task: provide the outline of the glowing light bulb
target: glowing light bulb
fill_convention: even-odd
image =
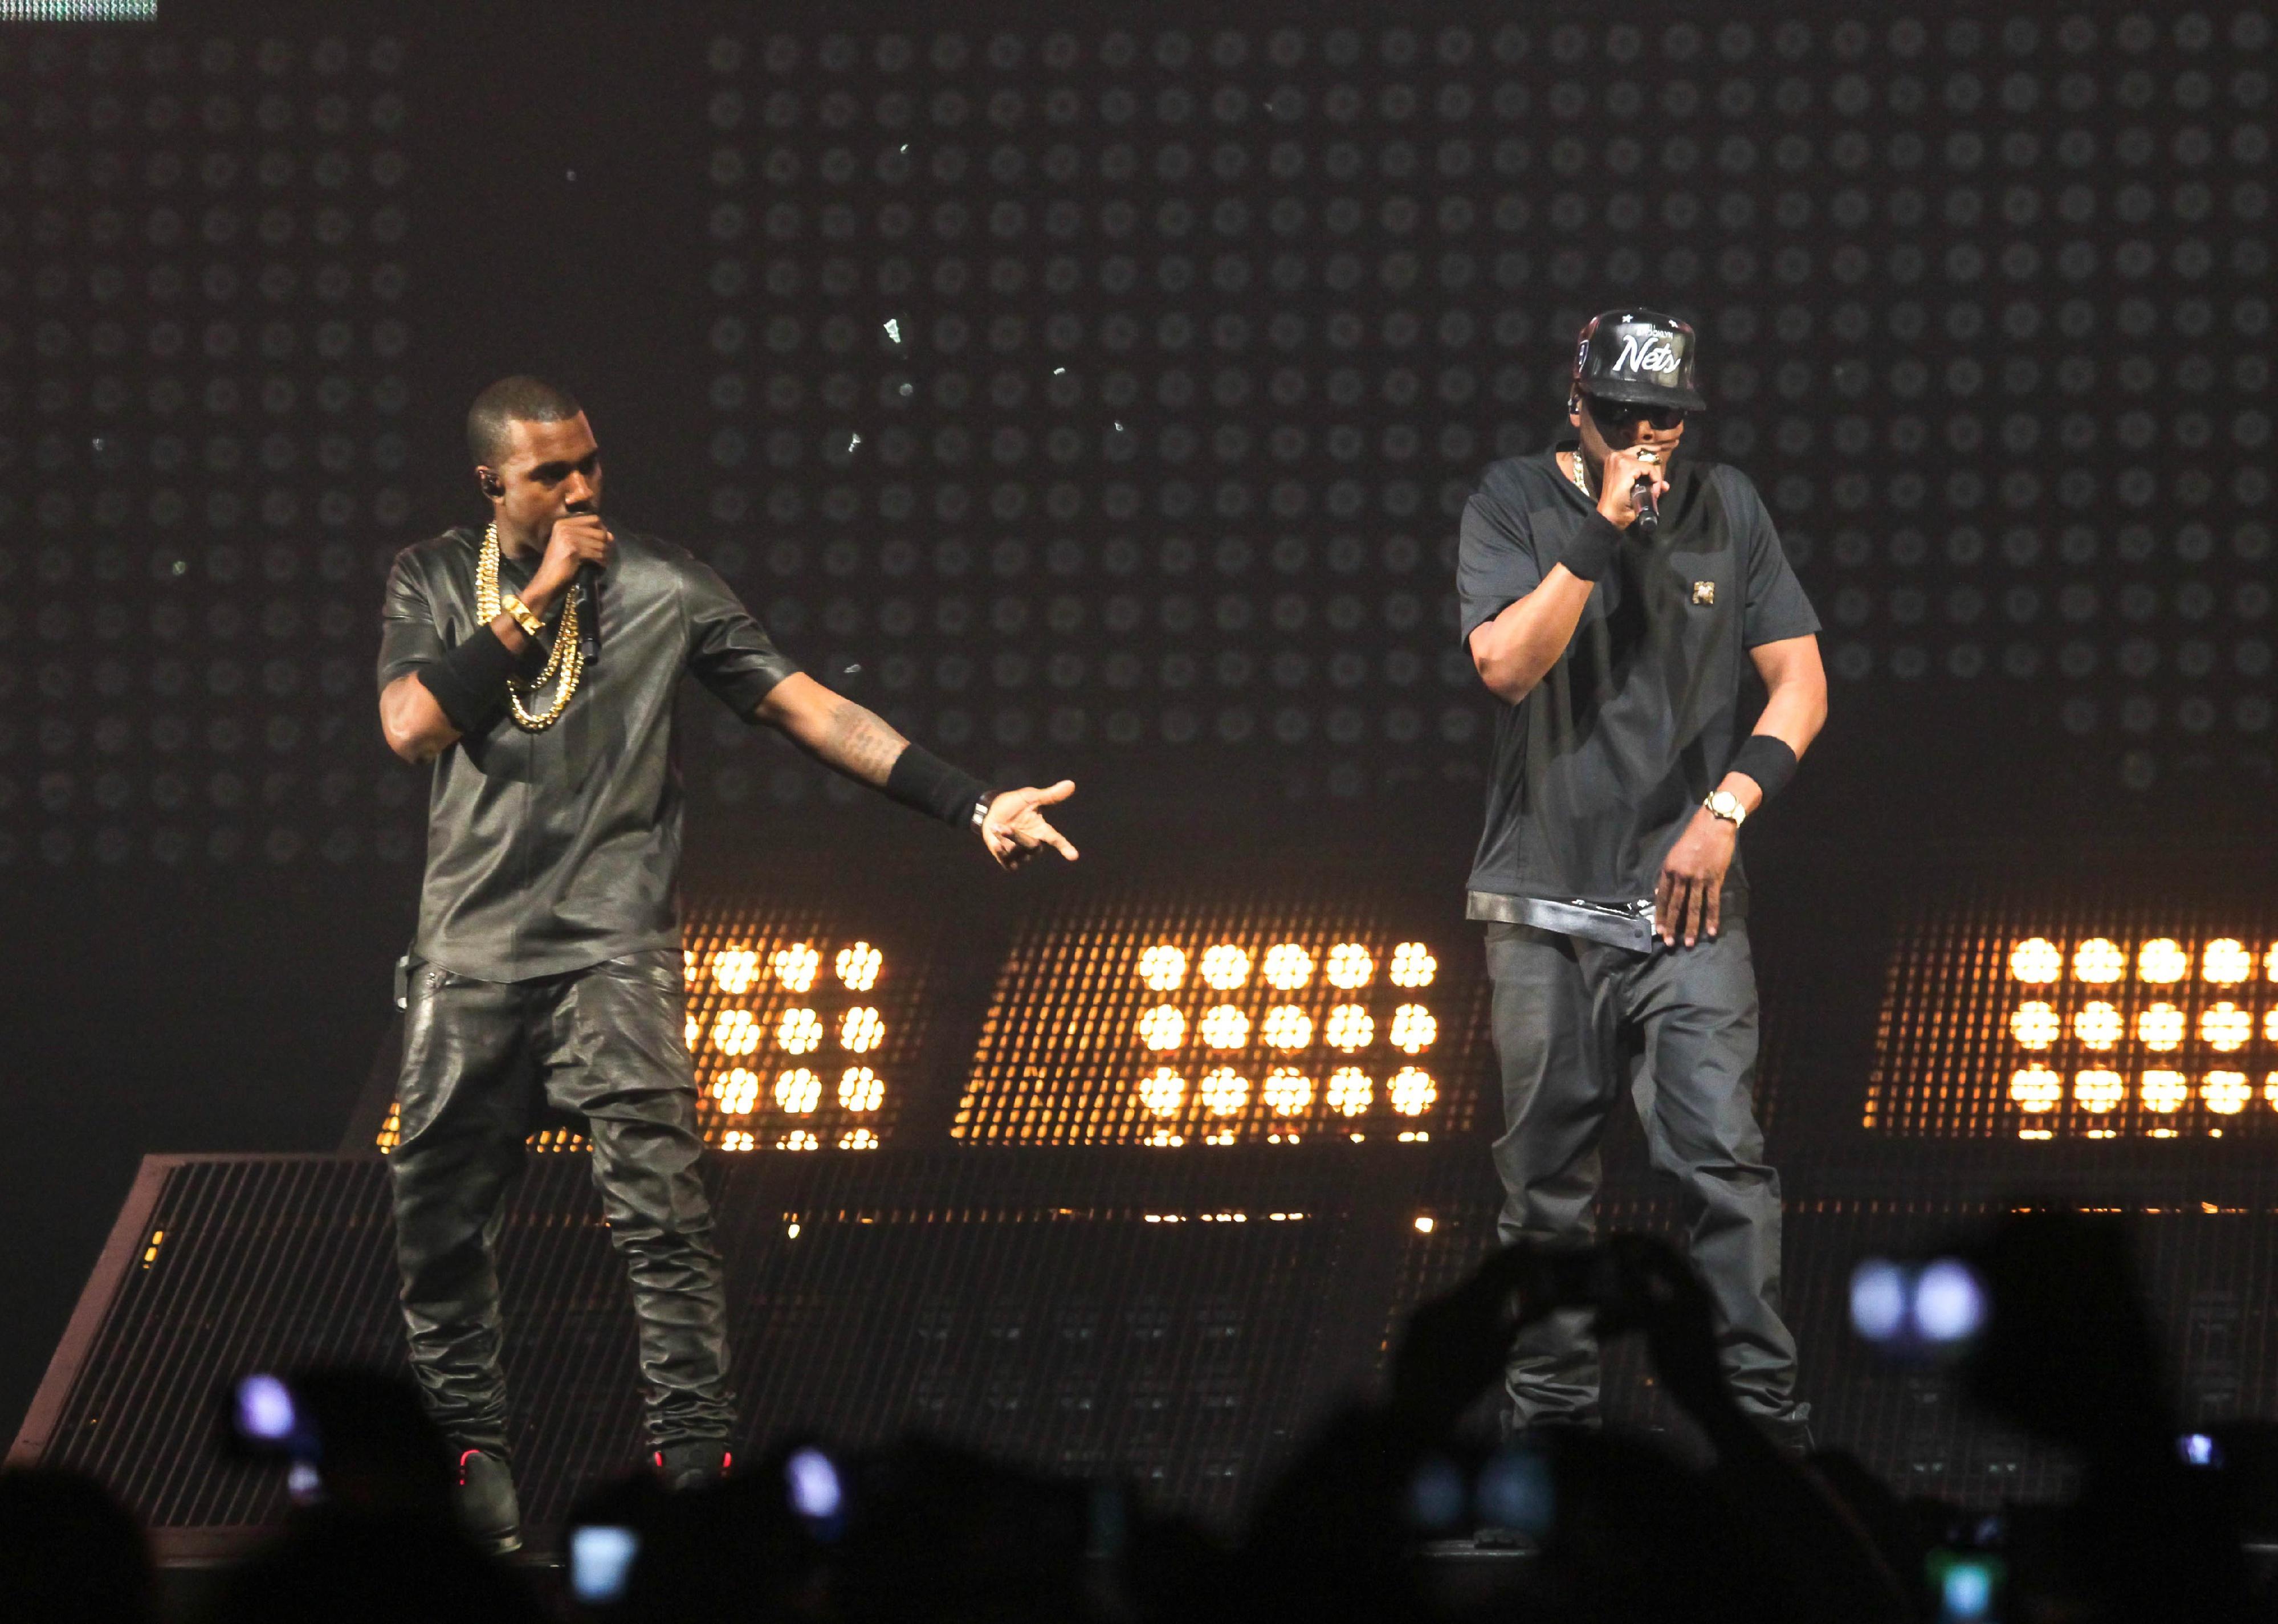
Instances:
[[[2199,1020],[2199,1037],[2217,1052],[2233,1052],[2245,1046],[2252,1034],[2252,1018],[2251,1012],[2227,1000],[2210,1005],[2202,1011]]]
[[[821,955],[811,945],[801,943],[778,949],[772,957],[771,964],[779,982],[790,991],[804,994],[812,988],[821,964]]]
[[[2037,936],[2018,942],[2009,956],[2009,970],[2014,980],[2030,984],[2045,984],[2057,980],[2062,972],[2063,957],[2060,949],[2046,938]]]
[[[2235,939],[2219,938],[2206,943],[2201,952],[2201,976],[2209,984],[2228,986],[2242,984],[2251,978],[2253,968],[2253,957],[2242,942]]]
[[[1372,1084],[1367,1074],[1357,1068],[1345,1067],[1334,1071],[1329,1079],[1327,1100],[1333,1109],[1348,1117],[1358,1116],[1368,1109],[1372,1096]]]
[[[802,1115],[813,1112],[820,1103],[822,1089],[822,1079],[810,1069],[799,1068],[784,1071],[776,1079],[774,1090],[775,1099],[779,1108],[791,1114]]]
[[[713,961],[713,977],[715,986],[723,993],[740,995],[747,992],[760,977],[761,963],[758,953],[747,949],[724,949],[715,955]]]
[[[1372,1041],[1374,1030],[1372,1018],[1365,1008],[1357,1004],[1342,1004],[1332,1008],[1326,1022],[1326,1041],[1330,1047],[1349,1052],[1365,1047]]]
[[[2224,1115],[2238,1114],[2251,1101],[2252,1090],[2246,1075],[2240,1071],[2212,1071],[2206,1075],[2202,1088],[2202,1098],[2211,1111]]]
[[[2172,1003],[2160,1002],[2150,1005],[2137,1014],[2137,1035],[2146,1048],[2154,1051],[2173,1050],[2182,1043],[2186,1028],[2184,1013]]]
[[[2189,972],[2190,957],[2175,940],[2168,938],[2156,938],[2144,943],[2138,953],[2137,972],[2139,979],[2147,983],[2166,985],[2182,980]]]
[[[1282,1049],[1297,1049],[1306,1048],[1311,1041],[1313,1026],[1311,1019],[1303,1010],[1292,1005],[1280,1005],[1268,1010],[1260,1028],[1261,1040],[1267,1047]]]
[[[849,1067],[844,1071],[838,1086],[837,1097],[842,1108],[858,1113],[865,1113],[876,1109],[883,1101],[884,1083],[871,1068],[865,1066]]]
[[[738,1056],[752,1053],[760,1044],[761,1033],[754,1017],[749,1010],[735,1010],[722,1012],[715,1021],[712,1036],[713,1047],[723,1055]]]
[[[860,1006],[848,1009],[841,1017],[840,1045],[849,1052],[866,1053],[875,1049],[883,1042],[883,1023],[878,1010],[873,1007]]]
[[[692,1015],[684,1018],[684,1045],[692,1051],[696,1048],[702,1033],[701,1024],[696,1017]]]
[[[1220,1067],[1205,1073],[1199,1083],[1197,1092],[1206,1110],[1214,1117],[1227,1117],[1239,1113],[1247,1102],[1250,1092],[1249,1080],[1229,1068]]]
[[[1239,1049],[1246,1046],[1249,1040],[1250,1023],[1248,1015],[1234,1005],[1223,1004],[1206,1010],[1197,1025],[1197,1033],[1205,1047],[1219,1050]]]
[[[868,1128],[854,1128],[841,1134],[838,1142],[839,1148],[852,1150],[868,1150],[879,1147],[880,1141],[876,1134]]]
[[[1251,967],[1250,956],[1237,945],[1220,943],[1207,949],[1201,960],[1200,973],[1204,983],[1215,990],[1224,992],[1236,989],[1246,984]]]
[[[722,1135],[719,1147],[725,1152],[747,1152],[755,1149],[756,1141],[753,1133],[747,1131],[730,1131]]]
[[[1395,1110],[1408,1117],[1418,1115],[1429,1109],[1436,1100],[1436,1086],[1429,1074],[1415,1066],[1403,1067],[1387,1082],[1387,1096]]]
[[[2047,1048],[2060,1033],[2061,1024],[2052,1006],[2045,1002],[2035,1000],[2023,1003],[2012,1013],[2010,1025],[2014,1041],[2022,1047],[2030,1049]]]
[[[1437,967],[1436,960],[1426,946],[1421,942],[1409,942],[1395,946],[1387,977],[1394,986],[1404,988],[1418,988],[1430,986],[1435,979]]]
[[[834,968],[842,984],[849,989],[859,992],[870,990],[875,985],[883,965],[883,956],[880,950],[866,942],[857,942],[839,950],[835,958]]]
[[[2190,1091],[2187,1079],[2182,1072],[2165,1069],[2152,1069],[2142,1073],[2141,1097],[2147,1109],[2162,1114],[2176,1111],[2188,1100]]]
[[[1373,975],[1373,959],[1364,946],[1357,943],[1345,942],[1334,945],[1329,954],[1326,974],[1332,985],[1342,989],[1351,990],[1366,986]]]
[[[2009,1099],[2028,1112],[2044,1112],[2052,1109],[2061,1101],[2064,1092],[2062,1080],[2059,1074],[2044,1065],[2037,1063],[2014,1071],[2010,1080]]]
[[[1308,984],[1313,972],[1314,962],[1311,953],[1297,943],[1285,942],[1270,947],[1263,961],[1262,974],[1268,986],[1276,990],[1286,992],[1297,990]]]
[[[2075,1015],[2073,1023],[2075,1036],[2084,1047],[2092,1050],[2106,1050],[2114,1048],[2124,1034],[2125,1022],[2118,1008],[2110,1002],[2097,1000],[2085,1003]]]
[[[1414,1055],[1431,1045],[1437,1036],[1437,1022],[1430,1010],[1421,1004],[1405,1003],[1395,1009],[1389,1033],[1389,1042],[1404,1053]]]
[[[2278,1044],[2278,1005],[2274,1005],[2265,1011],[2263,1021],[2263,1034],[2266,1041]]]
[[[727,1072],[714,1084],[714,1097],[724,1114],[745,1116],[755,1107],[761,1086],[760,1078],[750,1070],[738,1068]]]
[[[1296,1116],[1306,1110],[1311,1102],[1313,1085],[1302,1072],[1288,1067],[1276,1067],[1268,1071],[1260,1093],[1267,1106],[1280,1117]]]
[[[1185,1099],[1186,1081],[1179,1073],[1168,1068],[1159,1068],[1140,1079],[1138,1092],[1143,1107],[1152,1115],[1164,1117],[1176,1116]]]
[[[1186,1025],[1184,1014],[1172,1005],[1158,1005],[1143,1012],[1138,1021],[1137,1031],[1143,1043],[1149,1050],[1167,1051],[1177,1049],[1183,1041]]]
[[[776,1143],[777,1149],[791,1151],[813,1151],[820,1148],[820,1139],[810,1130],[795,1130],[781,1137]]]
[[[779,1021],[776,1039],[778,1046],[787,1053],[797,1055],[811,1052],[821,1044],[823,1035],[823,1026],[820,1016],[812,1009],[799,1007],[784,1010]]]
[[[2075,980],[2087,984],[2110,984],[2121,980],[2126,970],[2126,956],[2115,943],[2106,938],[2095,937],[2082,942],[2075,950],[2073,961]]]
[[[1143,984],[1151,990],[1161,992],[1176,991],[1182,986],[1187,968],[1187,955],[1176,946],[1158,944],[1146,949],[1141,956],[1140,969]]]
[[[2098,1114],[2110,1110],[2124,1099],[2126,1092],[2125,1080],[2118,1071],[2104,1069],[2091,1069],[2080,1071],[2075,1078],[2074,1098],[2084,1110]]]

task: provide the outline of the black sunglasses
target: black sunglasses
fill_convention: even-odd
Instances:
[[[1661,404],[1614,400],[1586,394],[1582,397],[1585,407],[1594,422],[1605,428],[1625,429],[1642,420],[1657,431],[1666,431],[1678,427],[1687,414],[1683,407]]]

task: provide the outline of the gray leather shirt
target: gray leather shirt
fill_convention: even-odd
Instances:
[[[651,537],[619,532],[616,557],[602,584],[601,644],[559,721],[543,733],[524,733],[502,705],[486,728],[463,737],[433,764],[426,865],[414,957],[480,980],[513,981],[571,972],[631,953],[680,945],[676,896],[684,802],[673,740],[675,698],[684,674],[690,674],[746,720],[776,683],[797,669],[717,574],[683,549]],[[475,629],[476,564],[482,532],[459,528],[400,553],[387,581],[378,676],[381,687],[437,660]],[[531,566],[506,558],[500,572],[505,591],[527,583]]]

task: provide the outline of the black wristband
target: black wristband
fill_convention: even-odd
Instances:
[[[959,828],[973,825],[975,804],[987,790],[982,782],[936,757],[913,743],[906,745],[896,760],[883,788],[888,797]]]
[[[1601,514],[1594,510],[1585,520],[1577,536],[1556,561],[1564,566],[1571,575],[1586,581],[1595,582],[1611,567],[1623,531]]]
[[[1798,757],[1785,742],[1770,734],[1752,734],[1735,754],[1728,770],[1746,774],[1759,785],[1762,794],[1762,803],[1768,803],[1793,776],[1798,766]]]
[[[441,660],[421,667],[417,675],[446,716],[462,735],[478,732],[490,721],[503,701],[507,679],[516,672],[522,661],[485,623],[449,651]]]

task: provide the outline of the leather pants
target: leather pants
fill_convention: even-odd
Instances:
[[[1594,1236],[1601,1132],[1624,1089],[1642,1122],[1651,1166],[1677,1183],[1691,1258],[1713,1298],[1721,1363],[1742,1408],[1777,1430],[1800,1430],[1810,1409],[1796,1399],[1796,1345],[1780,1314],[1782,1193],[1752,1109],[1758,1042],[1758,1005],[1747,929],[1727,920],[1719,934],[1688,949],[1655,945],[1645,954],[1510,923],[1488,926],[1486,943],[1507,1127],[1494,1149],[1506,1197],[1498,1228],[1505,1245],[1526,1239],[1579,1241]],[[1597,1352],[1585,1310],[1565,1310],[1536,1323],[1517,1338],[1506,1374],[1515,1426],[1595,1420],[1600,1399]]]
[[[636,1308],[647,1433],[654,1445],[728,1438],[735,1414],[727,1381],[724,1286],[707,1201],[695,1169],[700,1153],[692,1064],[684,1041],[684,996],[679,953],[662,949],[611,960],[575,972],[513,983],[485,982],[430,965],[416,965],[409,982],[400,1092],[401,1141],[390,1158],[401,1296],[413,1368],[430,1413],[456,1446],[507,1453],[507,1398],[501,1358],[500,1289],[493,1255],[506,1190],[521,1169],[541,1088],[546,1103],[580,1118],[614,1247],[626,1265]]]

